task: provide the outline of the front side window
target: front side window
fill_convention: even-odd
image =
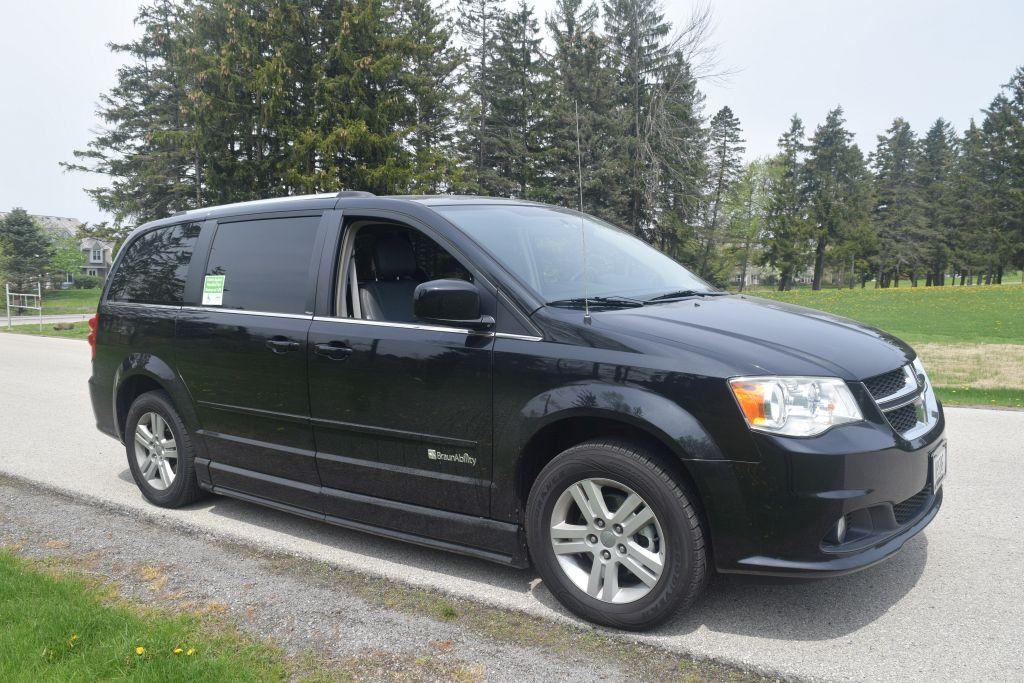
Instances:
[[[223,276],[223,295],[219,306],[223,308],[277,313],[304,314],[310,283],[310,269],[320,217],[309,216],[223,223],[218,225],[211,251],[206,275]]]
[[[546,302],[569,300],[583,297],[620,296],[645,299],[674,292],[690,290],[700,292],[715,291],[709,285],[682,266],[635,237],[598,219],[573,211],[551,207],[524,205],[475,205],[434,206],[434,208],[482,245],[511,273],[532,289]],[[584,234],[586,251],[586,272],[584,268]]]
[[[348,227],[354,233],[343,296],[336,314],[365,319],[392,322],[414,322],[413,297],[416,288],[420,283],[440,279],[457,279],[473,282],[473,276],[450,252],[419,231],[402,224],[357,222]]]
[[[141,235],[130,244],[113,275],[108,295],[108,300],[129,302],[174,305],[182,305],[185,281],[195,245],[201,229],[200,224],[191,223],[152,230]],[[96,275],[96,269],[88,269],[89,275]]]

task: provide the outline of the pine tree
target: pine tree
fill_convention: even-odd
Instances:
[[[901,118],[896,118],[883,136],[879,135],[877,147],[870,157],[874,170],[874,193],[873,222],[879,239],[878,276],[877,286],[887,286],[889,281],[888,272],[892,269],[894,286],[898,287],[901,273],[911,269],[911,279],[916,287],[915,268],[921,264],[924,249],[925,225],[924,207],[917,179],[917,141],[909,124]]]
[[[923,217],[928,238],[925,248],[927,267],[926,285],[944,286],[951,245],[952,220],[952,180],[956,151],[956,134],[951,125],[940,117],[934,123],[920,143],[917,161],[916,183],[920,189],[923,206]]]
[[[580,0],[556,0],[555,7],[545,22],[553,47],[552,53],[545,61],[544,91],[545,115],[541,123],[541,136],[545,143],[539,157],[540,168],[536,198],[562,206],[579,208],[579,182],[583,187],[582,209],[612,222],[619,218],[614,211],[617,184],[621,183],[622,173],[611,153],[612,142],[618,133],[614,123],[614,105],[607,96],[614,83],[614,75],[603,60],[605,41],[597,32],[597,7]],[[577,153],[577,129],[579,133],[579,157]],[[578,175],[582,167],[582,181]]]
[[[971,275],[979,270],[978,265],[984,261],[984,233],[987,222],[986,216],[988,187],[986,175],[988,164],[982,131],[972,119],[958,145],[959,151],[953,170],[953,227],[950,238],[954,274],[959,272],[961,277],[960,285],[969,284]]]
[[[773,162],[779,171],[769,176],[769,193],[764,250],[761,260],[779,271],[779,291],[785,291],[791,288],[796,275],[810,263],[811,243],[811,226],[807,218],[807,180],[802,159],[807,149],[804,143],[805,131],[801,118],[795,115],[791,119],[790,127],[778,140],[779,151]]]
[[[649,122],[654,98],[664,68],[670,57],[666,42],[671,28],[656,4],[639,0],[606,0],[604,4],[607,63],[617,77],[616,88],[607,94],[616,105],[618,124],[621,132],[615,139],[615,155],[625,172],[624,179],[614,200],[618,204],[616,212],[625,226],[640,234],[652,223],[655,212],[655,203],[650,180],[657,167],[656,155],[652,154]]]
[[[34,219],[23,208],[14,208],[0,222],[0,251],[4,256],[4,273],[0,274],[15,285],[18,291],[25,291],[30,282],[40,280],[47,270],[52,254],[52,248],[50,239]]]
[[[454,143],[456,92],[456,71],[464,58],[452,41],[454,28],[448,18],[438,11],[429,0],[404,0],[400,5],[403,23],[411,35],[413,46],[402,81],[410,96],[414,111],[409,143],[413,152],[412,182],[406,190],[413,193],[435,193],[447,189],[451,184],[456,165]]]
[[[708,142],[708,182],[704,212],[704,218],[699,239],[702,246],[698,268],[698,274],[702,277],[714,279],[713,257],[724,215],[724,205],[731,189],[742,169],[742,156],[744,149],[739,121],[727,106],[719,110],[711,120]]]
[[[531,196],[538,171],[540,150],[542,146],[540,127],[543,106],[542,93],[544,89],[539,27],[532,8],[523,0],[515,9],[500,16],[495,31],[495,59],[488,74],[491,99],[490,121],[485,138],[494,165],[483,178],[484,189],[490,194],[523,197]]]
[[[1024,170],[1021,166],[1024,161],[1024,114],[1011,98],[1015,97],[1019,100],[1021,93],[1012,93],[1014,81],[1003,88],[1011,92],[1000,92],[985,111],[981,128],[986,158],[986,201],[982,207],[985,219],[983,248],[987,256],[985,265],[985,283],[1000,282],[1007,264],[1021,257],[1023,247],[1021,240],[1024,235]],[[1024,74],[1018,70],[1016,85],[1019,90],[1024,86]]]
[[[866,222],[870,192],[867,171],[862,153],[852,140],[853,136],[845,127],[842,108],[838,107],[828,113],[825,122],[818,126],[811,139],[805,164],[807,184],[809,216],[814,228],[814,270],[812,289],[821,290],[826,254],[828,246],[856,233],[854,229]]]
[[[461,37],[466,46],[467,60],[461,76],[466,93],[460,107],[461,128],[460,153],[466,165],[468,189],[475,192],[483,192],[492,183],[493,153],[488,143],[490,135],[490,118],[494,95],[489,86],[492,80],[491,71],[496,60],[496,26],[503,12],[497,0],[459,0],[457,26]]]

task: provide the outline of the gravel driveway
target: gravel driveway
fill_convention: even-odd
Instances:
[[[663,648],[793,677],[830,680],[1005,680],[1020,677],[1024,667],[1024,521],[1019,500],[1024,482],[1024,412],[949,408],[950,470],[943,509],[930,527],[887,562],[858,574],[820,582],[792,583],[720,578],[699,605],[639,640]],[[95,430],[85,384],[89,371],[88,348],[80,341],[4,335],[0,337],[0,471],[71,493],[79,499],[141,514],[161,525],[204,533],[363,572],[564,623],[579,623],[557,605],[533,574],[380,539],[218,497],[184,510],[167,511],[147,506],[131,482],[121,446]]]

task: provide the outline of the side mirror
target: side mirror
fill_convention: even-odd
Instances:
[[[465,281],[453,279],[441,279],[422,283],[415,288],[413,298],[413,311],[416,318],[423,321],[477,329],[486,329],[494,325],[494,319],[490,316],[480,316],[480,296],[474,284]]]

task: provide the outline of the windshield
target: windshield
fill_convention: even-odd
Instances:
[[[713,288],[685,268],[642,241],[607,223],[575,211],[545,206],[477,204],[437,206],[432,207],[467,233],[491,253],[508,270],[536,292],[546,303],[590,297],[627,297],[644,300],[677,292],[714,292]],[[586,241],[586,280],[584,284],[581,218]]]

